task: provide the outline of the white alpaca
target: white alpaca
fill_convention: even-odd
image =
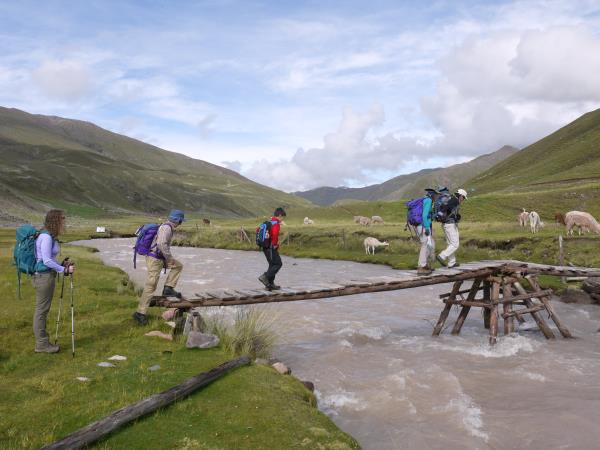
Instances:
[[[521,213],[520,213],[518,217],[519,223],[521,227],[525,227],[527,224],[529,220],[529,213],[523,208]]]
[[[368,237],[364,239],[364,246],[366,254],[375,254],[375,249],[378,247],[388,247],[389,243],[386,241],[382,242],[377,239],[373,237]]]
[[[372,223],[373,224],[384,224],[384,220],[379,216],[375,215],[371,217]]]
[[[313,225],[314,223],[315,222],[311,219],[307,217],[305,217],[303,221],[304,225]]]
[[[531,232],[535,234],[536,233],[542,228],[544,227],[544,223],[542,222],[540,217],[538,213],[532,210],[529,214],[529,220]]]
[[[575,211],[571,211],[565,214],[565,222],[568,235],[572,235],[574,227],[578,227],[578,232],[580,236],[582,231],[591,232],[600,233],[600,225],[592,215],[586,212]]]
[[[370,218],[366,217],[361,217],[359,221],[360,225],[367,226],[371,225],[372,221]]]

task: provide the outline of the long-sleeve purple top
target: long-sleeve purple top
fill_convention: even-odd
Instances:
[[[60,252],[60,246],[58,241],[52,239],[50,235],[46,233],[41,233],[36,240],[35,244],[37,261],[42,261],[44,265],[50,269],[60,273],[64,272],[64,267],[57,262],[55,258]]]

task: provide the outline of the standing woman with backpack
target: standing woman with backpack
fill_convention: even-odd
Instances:
[[[32,283],[36,293],[36,306],[33,318],[33,328],[36,341],[35,346],[35,353],[55,353],[59,351],[59,346],[50,344],[46,328],[47,315],[50,309],[54,292],[57,272],[66,275],[74,274],[74,265],[64,260],[62,264],[57,262],[56,258],[60,252],[60,246],[58,240],[59,235],[65,232],[65,211],[57,209],[53,209],[46,214],[44,225],[35,242],[35,250],[36,260],[35,271],[32,277]]]

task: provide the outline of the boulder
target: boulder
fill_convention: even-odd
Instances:
[[[301,382],[309,391],[314,392],[315,387],[313,382],[309,381],[301,381]]]
[[[600,277],[591,277],[584,281],[582,285],[582,289],[589,294],[593,301],[600,304]]]
[[[586,291],[578,289],[571,288],[567,288],[562,294],[559,298],[561,302],[567,303],[586,304],[590,304],[594,302],[590,295]]]
[[[186,345],[187,348],[198,348],[203,349],[212,348],[218,346],[220,341],[216,335],[202,333],[198,331],[190,331],[187,338]]]
[[[289,374],[292,372],[291,371],[286,365],[281,362],[277,362],[272,365],[272,366],[277,372],[283,375]]]

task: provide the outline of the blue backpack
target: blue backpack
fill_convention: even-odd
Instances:
[[[450,194],[440,194],[434,203],[433,208],[435,221],[444,222],[447,218],[449,216],[449,212],[447,207],[448,203],[451,198]]]
[[[134,268],[136,268],[136,255],[151,256],[156,258],[160,258],[155,244],[153,245],[154,240],[158,232],[159,224],[146,224],[141,226],[135,233],[137,239],[133,249],[134,249],[133,262]]]
[[[423,202],[426,197],[421,197],[419,198],[413,199],[406,203],[407,211],[407,223],[413,226],[418,226],[422,224],[423,206]]]
[[[256,230],[256,244],[261,248],[266,248],[270,247],[271,243],[270,235],[271,233],[271,226],[277,222],[271,220],[267,220],[259,225]]]
[[[25,224],[16,229],[16,243],[13,252],[14,263],[17,269],[18,289],[18,297],[21,298],[21,273],[31,275],[38,271],[48,270],[42,262],[38,264],[35,247],[35,243],[38,236],[42,233],[50,234],[45,230],[39,231],[33,226],[29,224]]]

